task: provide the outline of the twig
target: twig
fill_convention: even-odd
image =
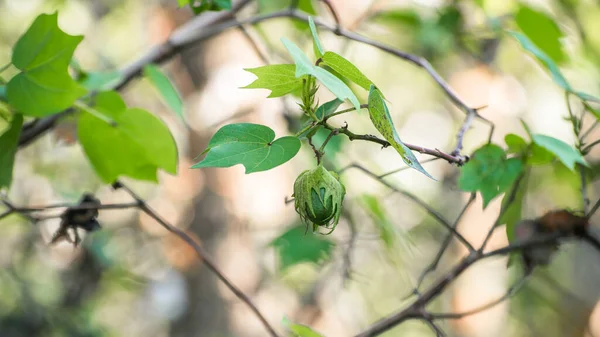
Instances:
[[[594,205],[593,205],[591,209],[586,215],[586,217],[591,218],[600,207],[600,199],[598,199]]]
[[[476,115],[476,110],[472,110],[474,111],[468,111],[464,121],[461,127],[457,133],[456,136],[457,141],[455,149],[451,152],[451,155],[455,156],[459,156],[463,147],[463,139],[466,132],[470,127]]]
[[[340,18],[337,13],[337,12],[332,4],[330,0],[321,0],[328,8],[332,15],[336,24],[337,30],[336,28],[336,32],[340,30],[341,28],[341,22]]]
[[[379,179],[381,179],[388,176],[411,168],[412,167],[406,166],[399,168],[382,174],[377,177]],[[442,158],[437,157],[433,157],[419,162],[421,163],[419,164],[423,164],[427,163],[441,159]]]
[[[435,270],[440,262],[443,255],[451,242],[453,237],[452,233],[448,233],[443,242],[436,256],[432,262],[421,274],[418,280],[417,284],[413,293],[418,294],[419,290],[427,275]],[[476,195],[475,193],[472,193],[469,198],[467,202],[463,207],[452,226],[453,228],[457,229],[459,224],[467,210],[471,206],[475,199]]]
[[[192,248],[207,267],[212,272],[243,302],[244,302],[261,322],[268,332],[270,336],[275,337],[279,337],[279,336],[250,298],[230,281],[217,266],[210,255],[194,240],[190,236],[180,229],[172,225],[165,220],[147,205],[147,203],[128,187],[120,182],[116,182],[113,186],[116,188],[123,188],[137,203],[139,208],[160,224],[166,229],[187,243]]]
[[[216,23],[231,17],[250,2],[250,0],[244,0],[229,12],[222,12],[211,17],[200,16],[186,24],[172,34],[167,41],[153,48],[147,53],[121,71],[123,76],[121,81],[111,89],[118,90],[123,88],[142,73],[144,67],[148,64],[165,62],[182,51],[187,49],[198,43],[218,34],[228,29],[237,27],[247,24],[254,24],[273,19],[286,17],[308,22],[308,16],[292,8],[272,13],[252,17],[242,20],[233,19],[220,23]],[[326,23],[317,17],[314,22],[323,28],[348,39],[372,46],[397,57],[408,61],[424,69],[442,89],[454,104],[467,113],[476,113],[476,109],[470,107],[460,99],[456,93],[443,78],[439,75],[428,61],[421,57],[401,51],[379,42],[350,31]],[[22,135],[18,146],[23,146],[51,128],[56,122],[59,116],[53,115],[38,121],[46,127],[38,128],[33,132]],[[60,114],[67,114],[66,111]]]
[[[497,299],[491,302],[476,308],[462,312],[458,313],[432,313],[430,314],[434,320],[445,319],[459,319],[482,312],[491,308],[501,303],[515,295],[523,286],[527,280],[530,274],[526,274],[521,277],[508,289],[504,295]]]
[[[424,209],[424,210],[441,224],[448,230],[471,252],[475,251],[474,247],[459,233],[456,230],[449,222],[428,204],[413,194],[407,191],[398,188],[383,180],[379,179],[377,175],[371,171],[356,163],[354,163],[343,169],[339,171],[339,175],[340,174],[350,168],[355,168],[361,171],[370,177],[376,180],[385,186],[396,192],[401,194],[407,197]]]
[[[416,151],[422,154],[425,154],[440,158],[452,163],[459,165],[463,165],[467,160],[467,158],[460,156],[455,156],[448,154],[444,153],[437,149],[433,150],[421,146],[404,143],[410,150]],[[360,140],[372,142],[379,144],[383,147],[387,147],[391,145],[388,141],[385,140],[372,135],[359,135],[352,132],[347,128],[341,128],[339,132],[346,135],[350,141],[356,140]],[[329,130],[336,130],[336,128],[324,122],[323,127]]]

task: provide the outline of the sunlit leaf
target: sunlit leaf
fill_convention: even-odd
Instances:
[[[171,174],[176,174],[178,156],[175,142],[168,128],[155,116],[144,110],[136,108],[127,108],[120,96],[115,92],[102,92],[95,97],[93,107],[84,107],[78,122],[78,136],[85,153],[98,174],[104,182],[111,183],[117,180],[120,176],[127,176],[142,180],[157,181],[157,169],[162,169]]]
[[[533,140],[536,144],[554,154],[564,165],[572,170],[576,169],[575,168],[575,164],[578,163],[584,165],[588,165],[581,153],[571,146],[561,140],[546,135],[534,134],[533,136]]]
[[[148,65],[144,67],[144,74],[150,81],[159,92],[166,103],[177,115],[181,120],[185,120],[183,113],[183,106],[179,92],[177,90],[169,79],[157,66],[153,65]]]
[[[295,72],[296,66],[292,64],[279,64],[277,65],[269,65],[256,68],[244,69],[247,71],[252,73],[257,76],[256,80],[243,88],[259,88],[271,90],[269,97],[279,97],[292,92],[302,87],[303,82],[302,78],[295,77]]]
[[[278,259],[278,269],[284,271],[288,268],[297,264],[306,262],[313,263],[320,263],[330,258],[332,251],[336,244],[323,236],[314,234],[310,231],[307,233],[305,225],[298,225],[288,230],[273,240],[270,245],[274,247],[277,253]]]
[[[59,112],[71,106],[74,101],[85,94],[86,90],[71,78],[68,72],[68,67],[75,49],[84,37],[80,36],[71,36],[60,30],[57,23],[58,13],[49,15],[45,14],[38,16],[31,26],[17,42],[13,49],[12,60],[13,65],[21,71],[10,80],[7,85],[7,99],[12,106],[26,115],[40,117]]]
[[[565,61],[566,57],[561,44],[560,39],[563,35],[555,21],[544,13],[533,9],[525,5],[521,4],[518,11],[515,16],[515,20],[520,29],[528,38],[534,44],[555,62],[558,63]]]
[[[435,180],[420,164],[412,152],[400,139],[395,128],[391,117],[383,96],[379,90],[375,86],[371,85],[369,94],[368,107],[370,118],[374,126],[401,156],[404,162],[409,166],[424,174],[430,178]]]
[[[300,77],[306,75],[310,75],[315,77],[339,99],[342,100],[348,99],[353,105],[357,111],[360,110],[360,104],[357,98],[349,87],[342,81],[334,75],[322,68],[314,65],[312,63],[300,48],[286,38],[282,38],[281,40],[293,58],[296,65],[296,77]]]
[[[10,187],[11,181],[12,181],[14,161],[18,146],[19,137],[21,132],[21,128],[23,123],[23,116],[20,114],[15,114],[12,119],[10,125],[0,137],[0,188],[5,187]]]
[[[300,148],[301,144],[298,138],[291,136],[282,137],[275,140],[275,132],[267,126],[247,123],[242,123],[238,124],[231,124],[224,126],[215,133],[211,139],[204,153],[207,153],[206,157],[198,163],[191,168],[217,167],[228,167],[240,164],[244,165],[246,174],[268,170],[287,162],[297,154]]]
[[[523,166],[522,161],[518,158],[513,158],[507,159],[504,150],[497,145],[487,144],[477,150],[469,161],[462,167],[458,183],[459,187],[464,191],[473,192],[479,191],[482,196],[484,209],[488,205],[490,201],[507,190],[522,172]]]
[[[324,54],[322,58],[324,63],[340,74],[358,85],[366,90],[370,90],[370,86],[374,83],[366,77],[356,66],[349,61],[343,57],[333,52],[328,51]]]

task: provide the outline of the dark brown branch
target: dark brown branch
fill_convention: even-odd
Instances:
[[[527,280],[530,274],[523,276],[510,287],[509,288],[504,295],[495,300],[491,302],[476,308],[466,311],[458,313],[430,313],[430,314],[434,320],[447,319],[459,319],[482,312],[491,308],[501,303],[514,296],[520,290]]]
[[[241,301],[245,303],[254,314],[261,322],[268,332],[271,337],[280,337],[249,297],[229,280],[218,267],[210,255],[194,240],[190,236],[180,229],[172,225],[165,220],[146,204],[147,203],[128,187],[120,182],[116,182],[114,185],[115,188],[121,188],[128,192],[138,205],[141,210],[151,217],[166,229],[181,239],[194,249],[199,258],[203,261],[203,264],[223,282]]]
[[[440,158],[452,163],[459,165],[463,165],[466,161],[465,157],[459,156],[453,156],[449,154],[444,153],[437,149],[433,150],[420,146],[404,143],[410,150],[416,151],[422,154],[425,154]],[[331,130],[339,130],[339,133],[346,135],[350,141],[359,140],[367,141],[379,144],[383,147],[387,147],[391,145],[388,141],[377,137],[373,135],[362,135],[356,134],[352,132],[347,128],[336,128],[326,123],[322,124],[326,129]]]
[[[453,237],[453,233],[448,233],[445,238],[436,256],[432,262],[421,274],[417,282],[417,284],[413,292],[413,293],[418,294],[419,290],[427,275],[435,270],[440,262],[443,255],[447,249],[451,242]],[[459,224],[467,210],[471,206],[475,199],[476,195],[475,193],[472,193],[469,198],[469,199],[460,212],[452,226],[453,228],[457,230]]]

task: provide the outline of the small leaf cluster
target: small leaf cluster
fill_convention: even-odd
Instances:
[[[106,183],[113,183],[121,176],[150,181],[157,181],[157,170],[163,170],[172,174],[176,174],[178,158],[177,147],[169,130],[161,120],[146,110],[128,107],[118,93],[113,90],[124,78],[119,71],[101,72],[84,71],[72,57],[83,36],[69,36],[58,27],[58,13],[39,15],[14,46],[10,64],[3,68],[14,67],[19,71],[7,81],[1,80],[0,97],[5,117],[9,122],[8,128],[0,136],[0,187],[9,187],[11,183],[14,161],[24,123],[30,122],[32,118],[42,118],[64,112],[75,112],[78,139],[87,157],[100,178]],[[171,108],[181,117],[183,112],[179,95],[166,76],[156,66],[148,65],[144,72]],[[71,67],[74,77],[68,72]]]

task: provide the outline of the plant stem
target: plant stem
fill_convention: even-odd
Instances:
[[[0,73],[1,73],[8,69],[12,64],[13,63],[9,63],[5,65],[4,64],[1,68],[0,66]]]
[[[335,112],[330,115],[326,116],[323,118],[323,122],[326,122],[328,119],[333,117],[339,115],[355,110],[354,106],[353,108],[350,108],[342,110]],[[361,104],[360,107],[362,109],[366,109],[368,108],[368,104]]]

